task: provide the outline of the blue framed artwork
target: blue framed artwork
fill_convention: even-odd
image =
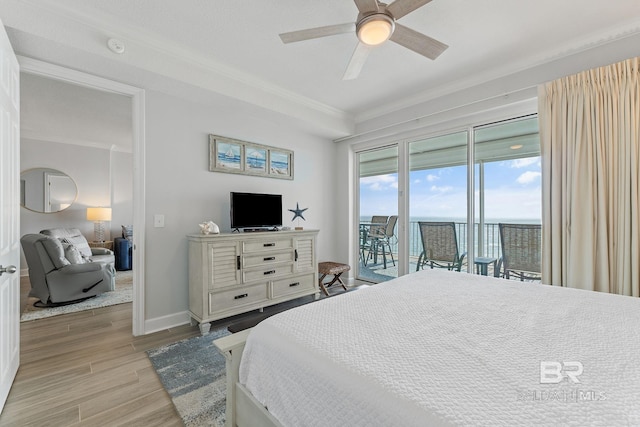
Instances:
[[[234,139],[211,134],[209,134],[209,170],[213,172],[235,173],[293,180],[293,151]]]

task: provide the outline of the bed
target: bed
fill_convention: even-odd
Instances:
[[[270,317],[253,328],[215,341],[227,358],[227,425],[250,426],[402,426],[448,425],[640,425],[640,299],[636,298],[438,270],[426,270],[380,284],[292,309]]]

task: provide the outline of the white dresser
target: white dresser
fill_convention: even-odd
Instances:
[[[318,230],[234,233],[211,235],[194,234],[188,236],[189,278],[189,308],[191,317],[198,322],[202,333],[207,333],[210,327],[208,322],[279,303],[292,299],[311,294],[319,295],[317,279],[316,240]]]

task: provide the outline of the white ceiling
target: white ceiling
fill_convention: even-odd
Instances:
[[[369,57],[358,79],[344,82],[341,77],[357,42],[353,33],[284,45],[277,35],[282,32],[355,21],[357,10],[352,0],[264,0],[260,1],[206,0],[3,0],[0,16],[9,32],[18,53],[72,66],[107,72],[110,66],[128,70],[133,82],[136,72],[147,88],[158,79],[182,80],[196,87],[249,102],[281,113],[300,116],[315,113],[319,123],[336,129],[337,136],[348,134],[354,124],[574,54],[640,34],[640,0],[435,0],[399,20],[404,25],[444,42],[450,46],[438,59],[432,61],[391,42],[375,49]],[[106,42],[111,36],[122,40],[127,48],[124,54],[116,55],[107,49]]]

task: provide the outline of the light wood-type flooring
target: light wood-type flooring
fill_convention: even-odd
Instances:
[[[182,422],[145,353],[146,350],[200,334],[197,326],[184,326],[140,337],[132,337],[132,303],[118,305],[21,323],[20,368],[0,418],[0,426],[104,426],[108,425],[147,426],[181,426]]]
[[[132,337],[132,303],[118,305],[21,323],[20,368],[0,418],[0,426],[153,426],[183,426],[182,422],[144,351],[191,337],[199,335],[199,327],[186,325],[139,337]],[[221,327],[237,321],[260,315],[257,311],[212,323],[212,328]],[[21,285],[22,293],[21,300],[24,307],[29,287],[28,278],[23,278]],[[335,286],[329,292],[336,293],[342,290]]]

